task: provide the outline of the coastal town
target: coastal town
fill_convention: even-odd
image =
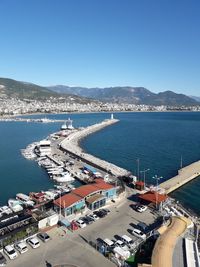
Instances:
[[[54,183],[54,188],[38,192],[30,192],[28,196],[22,192],[18,193],[15,198],[9,198],[7,206],[0,207],[0,240],[1,252],[0,263],[13,267],[18,266],[81,266],[85,267],[92,266],[114,266],[163,267],[200,266],[199,257],[200,242],[199,237],[199,219],[166,193],[177,189],[177,178],[181,181],[179,186],[197,177],[200,170],[199,164],[189,166],[181,170],[177,176],[161,184],[149,185],[145,181],[126,170],[108,162],[95,157],[80,149],[79,142],[82,138],[119,122],[112,114],[105,121],[83,128],[74,128],[72,119],[68,119],[63,122],[60,129],[43,140],[31,144],[21,151],[22,155],[28,160],[33,160],[37,163],[39,168],[43,168],[49,177]]]
[[[60,97],[60,99],[52,97],[45,101],[41,101],[32,99],[4,98],[0,98],[0,116],[19,115],[35,113],[52,113],[75,112],[111,112],[118,111],[122,112],[133,111],[158,111],[162,112],[169,111],[200,111],[200,105],[190,106],[179,105],[179,106],[152,105],[140,105],[124,103],[107,103],[98,101],[89,103],[78,103],[71,98],[70,101],[66,101],[64,98]]]

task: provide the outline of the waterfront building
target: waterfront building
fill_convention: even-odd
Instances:
[[[95,187],[96,187],[102,190],[102,194],[106,197],[107,202],[109,200],[115,199],[117,196],[117,188],[115,186],[108,183],[105,183],[103,179],[99,178],[97,179],[95,179]]]
[[[41,141],[40,141],[38,145],[37,145],[35,150],[36,154],[37,154],[41,157],[48,155],[52,154],[51,153],[51,144],[50,140],[43,140]]]
[[[85,203],[84,199],[77,195],[72,193],[69,193],[59,198],[54,201],[54,207],[55,211],[59,214],[60,213],[64,216],[68,216],[80,211],[84,209],[85,207]]]
[[[157,206],[157,208],[165,202],[168,198],[168,196],[164,194],[161,194],[155,191],[150,191],[146,192],[144,194],[140,194],[139,197],[140,201],[144,204],[147,204],[148,205],[152,203]]]
[[[104,206],[111,200],[116,198],[117,194],[116,191],[117,193],[116,187],[110,184],[106,183],[105,183],[103,179],[100,178],[95,180],[95,183],[91,184],[84,185],[78,188],[77,188],[70,193],[63,196],[59,198],[54,201],[54,208],[58,213],[61,212],[63,216],[68,216],[81,211],[85,209],[85,207],[89,208],[91,210],[95,210]]]

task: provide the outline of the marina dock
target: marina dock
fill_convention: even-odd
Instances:
[[[80,159],[84,162],[85,162],[106,172],[115,176],[125,176],[130,175],[130,172],[113,164],[95,157],[95,156],[86,153],[80,148],[79,144],[80,140],[93,133],[102,129],[118,122],[120,120],[114,119],[110,119],[104,121],[85,128],[72,133],[60,143],[60,147],[64,150]]]
[[[200,176],[200,160],[198,161],[193,163],[179,170],[177,175],[170,179],[160,184],[159,187],[165,190],[166,193],[168,194],[176,190],[187,183]]]

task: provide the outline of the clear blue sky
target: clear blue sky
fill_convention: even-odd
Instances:
[[[70,85],[78,85],[91,87],[96,86],[100,87],[121,85],[143,86],[155,92],[167,90],[172,90],[179,93],[191,94],[200,96],[200,0],[189,0],[0,0],[0,76],[47,85],[63,84]]]

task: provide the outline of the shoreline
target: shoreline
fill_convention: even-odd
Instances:
[[[93,114],[104,113],[108,114],[115,113],[182,113],[182,112],[186,113],[190,113],[194,112],[195,113],[199,113],[200,111],[200,110],[192,111],[194,110],[169,110],[161,111],[153,110],[143,111],[139,110],[131,111],[122,111],[115,110],[111,111],[89,111],[81,112],[75,111],[57,112],[45,112],[31,113],[12,115],[0,115],[0,119],[11,118],[27,116],[44,115],[44,116],[53,115],[71,114]]]

